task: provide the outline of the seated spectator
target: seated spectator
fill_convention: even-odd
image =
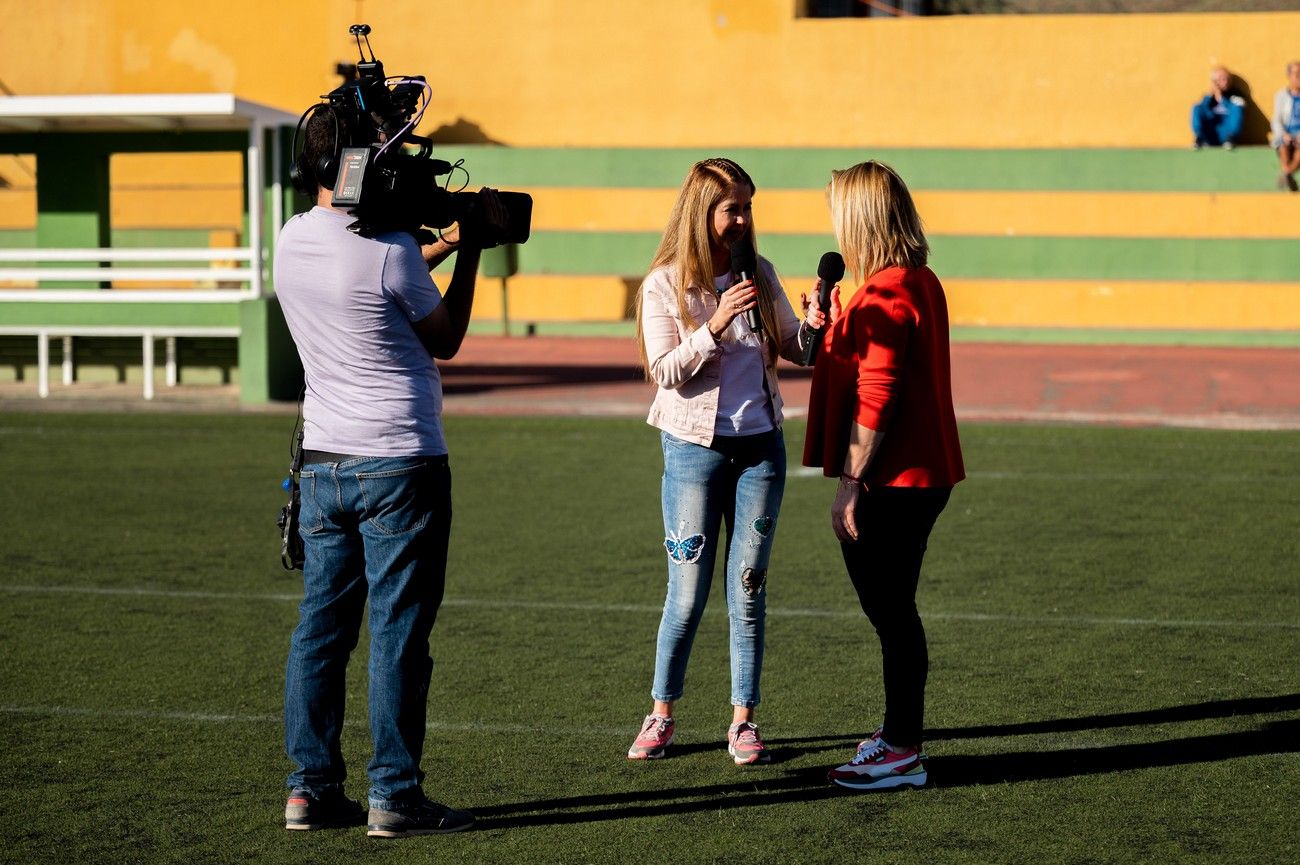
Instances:
[[[1192,108],[1191,123],[1195,137],[1194,148],[1199,149],[1204,146],[1220,146],[1226,149],[1233,149],[1242,131],[1246,101],[1232,85],[1232,77],[1224,66],[1214,66],[1210,73],[1210,91]]]
[[[1298,188],[1294,174],[1300,167],[1300,61],[1292,61],[1286,66],[1287,86],[1278,91],[1275,97],[1272,119],[1272,146],[1278,151],[1281,171],[1277,180],[1277,187],[1295,192]]]

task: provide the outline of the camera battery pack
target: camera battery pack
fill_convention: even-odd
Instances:
[[[364,177],[371,154],[370,148],[366,147],[342,148],[336,184],[333,191],[332,202],[333,206],[343,206],[352,207],[360,204]]]

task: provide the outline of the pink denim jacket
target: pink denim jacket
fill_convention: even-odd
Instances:
[[[642,285],[642,326],[650,376],[658,388],[647,418],[648,423],[682,440],[706,446],[713,441],[719,398],[722,350],[704,324],[718,307],[717,297],[711,286],[705,290],[692,285],[687,294],[687,308],[698,325],[690,330],[679,314],[677,299],[668,267],[660,267],[648,274]],[[776,287],[774,306],[780,329],[779,350],[781,356],[795,363],[801,363],[803,330],[769,262],[760,257],[759,264],[772,286]],[[782,401],[774,367],[765,365],[768,392],[771,396],[773,416],[779,428],[783,420]],[[765,341],[766,360],[771,360],[772,343]]]

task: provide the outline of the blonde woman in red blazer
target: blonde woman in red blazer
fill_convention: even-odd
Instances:
[[[927,776],[922,746],[924,692],[928,669],[926,636],[914,602],[927,539],[955,484],[965,477],[951,394],[948,311],[943,288],[927,264],[929,250],[922,224],[905,183],[889,166],[871,160],[833,174],[828,194],[836,237],[847,266],[859,288],[828,329],[813,376],[804,462],[839,480],[830,519],[861,606],[877,632],[882,650],[885,704],[883,726],[861,743],[851,761],[830,771],[830,780],[844,787],[866,790],[925,785]]]

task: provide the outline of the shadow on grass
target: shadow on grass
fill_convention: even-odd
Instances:
[[[957,728],[926,728],[925,735],[926,742],[1084,731],[1088,730],[1196,721],[1261,714],[1272,714],[1300,710],[1300,694],[1212,701],[1158,709],[1006,724],[983,725]],[[789,759],[802,754],[831,751],[854,747],[864,734],[856,736],[833,735],[798,739],[768,739],[769,745],[783,745],[792,753]]]
[[[645,384],[644,374],[638,366],[621,364],[524,364],[518,366],[462,363],[445,365],[441,370],[443,393],[450,395],[590,385],[615,384],[638,386]],[[811,369],[783,365],[781,372],[782,379],[811,379]]]
[[[1300,709],[1300,694],[1212,701],[1159,709],[1028,722],[1015,724],[930,729],[926,731],[927,739],[941,740],[1080,731],[1085,730],[1194,721],[1258,714],[1272,714]]]
[[[1136,744],[992,754],[936,756],[928,761],[931,786],[944,789],[1105,774],[1139,769],[1218,762],[1239,757],[1300,753],[1300,719],[1287,719],[1233,732]],[[543,799],[475,809],[481,830],[594,822],[642,817],[665,816],[765,805],[814,802],[841,796],[859,795],[828,784],[824,766],[794,769],[778,777],[761,777],[733,783]],[[932,739],[955,739],[1074,731],[1274,713],[1300,709],[1299,695],[1219,701],[1163,709],[1016,724],[927,731]],[[769,740],[777,764],[813,751],[851,748],[858,737],[841,735],[789,740]],[[676,756],[719,749],[712,743],[676,748]]]
[[[982,756],[949,756],[932,758],[928,766],[934,786],[948,788],[1093,775],[1137,769],[1216,762],[1232,758],[1273,754],[1300,753],[1300,718],[1268,723],[1257,729],[1148,743],[1089,748],[1076,748],[1042,752],[1019,752]]]
[[[446,395],[467,394],[509,390],[562,387],[599,384],[619,384],[636,385],[645,382],[640,370],[632,365],[531,365],[515,367],[490,365],[461,364],[447,366],[442,372],[443,389]]]

